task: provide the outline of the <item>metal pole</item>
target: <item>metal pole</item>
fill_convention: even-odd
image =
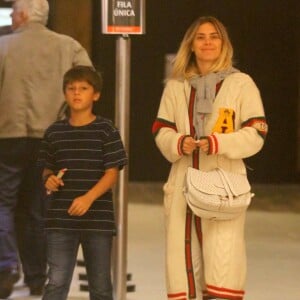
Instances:
[[[127,277],[127,226],[128,204],[128,167],[125,167],[120,173],[118,183],[116,189],[116,200],[115,204],[116,208],[116,218],[118,229],[115,246],[113,264],[114,300],[125,300],[127,289],[126,285]],[[126,35],[117,37],[116,48],[116,110],[115,119],[116,125],[119,129],[127,154],[129,149],[129,135],[130,89],[130,50],[131,43],[129,37]]]

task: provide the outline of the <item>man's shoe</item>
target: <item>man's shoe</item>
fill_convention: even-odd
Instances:
[[[10,270],[5,270],[0,272],[0,298],[7,298],[12,292],[14,284],[20,279],[20,274],[18,270],[19,269],[8,269]]]
[[[41,296],[43,294],[44,288],[44,284],[39,284],[41,285],[30,285],[29,288],[31,297],[32,296]]]

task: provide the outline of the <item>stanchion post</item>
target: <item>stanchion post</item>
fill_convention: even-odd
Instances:
[[[128,222],[127,218],[128,214],[128,165],[119,174],[119,179],[116,187],[115,200],[117,232],[116,242],[114,246],[113,269],[114,297],[115,300],[126,300],[126,296],[127,288],[126,284],[127,280],[127,232]],[[129,131],[130,109],[130,58],[131,42],[128,35],[117,36],[116,45],[116,93],[115,122],[120,131],[120,134],[127,152],[129,154]]]
[[[145,33],[145,0],[120,0],[116,1],[106,0],[101,0],[102,16],[102,33],[118,35],[116,43],[116,93],[115,122],[118,128],[126,150],[129,154],[129,145],[130,95],[130,58],[131,42],[129,36],[130,34],[139,35]],[[118,182],[115,191],[115,200],[116,220],[118,233],[114,244],[113,263],[113,273],[114,295],[114,300],[125,300],[127,289],[126,285],[127,279],[127,240],[128,190],[128,167],[126,167],[120,173]]]

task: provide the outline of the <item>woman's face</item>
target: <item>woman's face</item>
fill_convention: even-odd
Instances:
[[[203,24],[199,26],[192,44],[192,52],[194,52],[198,67],[200,68],[204,65],[207,66],[211,66],[219,57],[221,53],[222,47],[222,41],[220,36],[213,24],[208,22]]]

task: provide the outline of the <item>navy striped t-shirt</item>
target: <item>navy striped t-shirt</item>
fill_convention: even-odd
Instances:
[[[88,211],[83,216],[70,216],[67,211],[72,202],[75,198],[84,194],[95,185],[104,174],[106,169],[115,167],[122,169],[127,163],[127,157],[119,132],[114,126],[110,120],[98,116],[95,120],[89,124],[84,126],[74,126],[70,125],[68,120],[57,121],[48,128],[43,139],[40,155],[40,161],[43,163],[44,167],[52,170],[56,173],[63,168],[67,168],[63,178],[64,186],[60,187],[58,191],[53,193],[47,212],[46,223],[46,229],[85,230],[95,230],[110,234],[114,234],[116,229],[114,215],[112,189],[93,202]]]

